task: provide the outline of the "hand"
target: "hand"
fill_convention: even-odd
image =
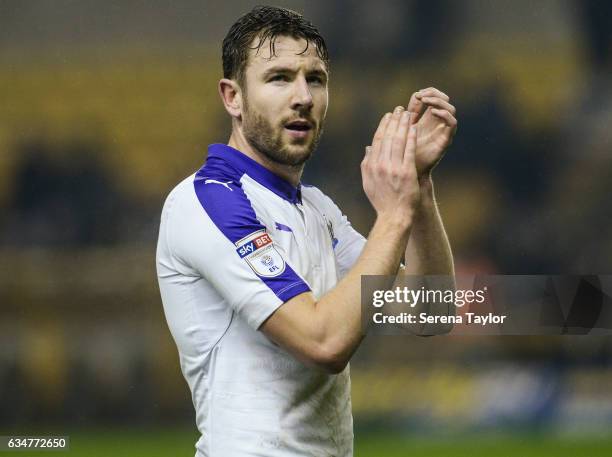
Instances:
[[[375,134],[371,146],[366,147],[366,154],[361,164],[363,187],[367,196],[377,213],[378,217],[393,219],[401,223],[410,223],[420,200],[420,191],[415,163],[415,154],[417,143],[417,133],[416,126],[411,126],[411,115],[400,106],[391,113],[385,114],[381,121]]]
[[[409,102],[407,109],[411,114],[411,123],[417,126],[416,168],[419,178],[427,177],[443,156],[446,149],[451,144],[457,129],[456,110],[454,106],[449,103],[449,96],[436,89],[431,87],[414,93]]]

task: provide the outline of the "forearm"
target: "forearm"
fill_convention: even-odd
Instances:
[[[416,139],[416,128],[410,125],[410,115],[401,107],[396,107],[393,114],[387,113],[381,121],[373,139],[372,146],[367,148],[361,165],[363,188],[377,214],[377,219],[360,256],[346,276],[328,293],[316,300],[311,293],[303,293],[288,301],[270,316],[261,328],[269,337],[304,361],[337,372],[343,369],[365,334],[362,324],[361,299],[361,278],[365,275],[396,276],[406,248],[419,199],[419,188],[415,163]]]
[[[395,223],[379,219],[374,225],[362,253],[353,267],[337,286],[319,300],[315,306],[321,331],[321,337],[339,360],[348,361],[350,357],[366,334],[362,325],[361,294],[361,278],[365,275],[383,275],[388,276],[397,274],[402,257],[402,253],[407,245],[411,226],[405,222]]]
[[[361,314],[361,275],[397,275],[401,254],[405,250],[406,267],[401,272],[405,275],[434,275],[442,277],[421,284],[428,288],[451,289],[455,288],[453,259],[451,249],[435,199],[433,183],[429,178],[420,183],[421,201],[412,219],[409,230],[403,232],[380,221],[374,227],[362,254],[353,268],[335,289],[322,298],[316,305],[322,312],[321,320],[325,338],[331,339],[331,347],[343,349],[342,358],[348,359],[364,336],[364,328],[360,319],[369,317]],[[413,311],[434,314],[454,314],[454,308],[445,304],[424,305],[420,302]],[[450,330],[449,326],[420,327],[414,331],[421,334],[443,333]],[[407,243],[404,237],[408,235]]]
[[[432,178],[428,177],[420,180],[421,202],[415,214],[410,236],[405,253],[405,264],[404,275],[454,275],[454,266],[452,252],[435,199],[434,188]]]
[[[397,274],[402,255],[407,245],[412,217],[394,224],[389,218],[380,217],[374,225],[359,259],[343,279],[331,290],[316,301],[311,293],[303,293],[291,299],[282,306],[262,325],[261,329],[267,336],[305,362],[313,364],[335,373],[342,370],[365,335],[361,319],[361,276],[366,275],[381,275],[388,276]]]
[[[400,273],[406,276],[416,276],[412,279],[405,280],[414,288],[424,287],[429,290],[455,290],[454,265],[451,249],[435,199],[433,181],[429,177],[420,182],[421,194],[421,202],[416,212],[410,238],[406,249],[405,260],[406,265]],[[455,315],[455,308],[452,304],[444,303],[417,303],[412,310],[417,315],[424,312],[430,315]],[[448,333],[453,327],[449,324],[415,324],[408,327],[414,333],[422,336]]]

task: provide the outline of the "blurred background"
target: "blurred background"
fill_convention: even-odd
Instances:
[[[220,44],[230,25],[256,2],[242,1],[0,0],[0,434],[56,433],[73,436],[71,455],[192,455],[197,434],[189,391],[180,372],[176,348],[165,323],[157,285],[154,259],[159,217],[164,198],[175,184],[202,166],[208,143],[228,141],[230,125],[215,89],[221,74]],[[359,163],[381,115],[398,104],[406,104],[413,91],[433,85],[447,93],[458,110],[459,128],[456,139],[435,173],[437,197],[460,273],[530,274],[611,273],[612,257],[612,2],[591,0],[463,0],[350,0],[275,2],[304,13],[325,36],[332,58],[330,105],[324,137],[303,179],[319,187],[335,200],[362,234],[367,234],[374,215],[361,189]],[[417,338],[380,336],[367,339],[351,364],[357,456],[450,455],[612,455],[612,340],[608,337],[463,337]]]

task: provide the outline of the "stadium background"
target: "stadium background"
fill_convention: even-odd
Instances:
[[[230,127],[215,90],[220,73],[220,43],[231,22],[255,4],[247,1],[21,1],[0,0],[0,434],[58,433],[72,436],[72,455],[192,455],[196,434],[190,397],[179,370],[176,349],[165,324],[155,278],[154,255],[160,208],[170,187],[202,165],[208,143],[226,141]],[[359,161],[380,116],[418,89],[432,85],[448,92],[457,108],[460,125],[456,139],[436,173],[438,198],[460,273],[609,273],[612,260],[612,127],[612,4],[604,1],[511,0],[341,1],[331,2],[276,2],[305,13],[325,35],[332,57],[331,101],[325,135],[303,178],[331,195],[363,234],[374,217],[360,186]],[[581,456],[612,455],[612,340],[607,337],[447,337],[426,339],[391,337],[368,338],[352,363],[353,394],[357,456],[442,455],[564,455]]]

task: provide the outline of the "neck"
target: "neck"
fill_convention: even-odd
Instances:
[[[304,166],[305,165],[295,166],[285,165],[277,163],[271,160],[250,145],[240,129],[233,129],[232,133],[229,139],[228,145],[240,151],[258,163],[286,181],[297,187],[300,181]]]

